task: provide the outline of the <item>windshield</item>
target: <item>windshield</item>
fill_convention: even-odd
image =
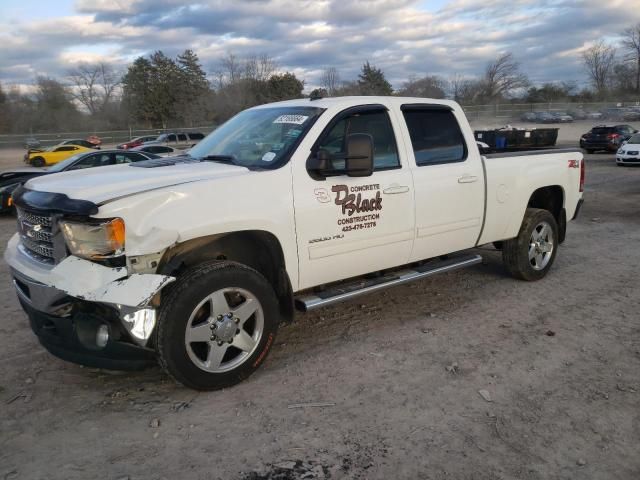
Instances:
[[[47,172],[59,172],[63,171],[82,157],[86,153],[81,153],[72,156],[60,162],[55,164],[52,166],[47,168]]]
[[[635,134],[630,137],[627,143],[632,144],[640,144],[640,134]]]
[[[276,107],[255,109],[243,111],[226,122],[202,140],[189,151],[189,155],[195,158],[202,158],[209,157],[213,160],[225,161],[250,168],[265,168],[270,169],[277,168],[286,162],[294,147],[304,136],[324,109],[315,107]]]

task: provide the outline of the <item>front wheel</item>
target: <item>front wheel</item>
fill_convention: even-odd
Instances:
[[[32,162],[31,162],[34,167],[41,167],[45,166],[45,162],[43,158],[41,157],[36,157],[32,159]]]
[[[171,286],[160,307],[157,329],[157,347],[160,364],[173,377],[185,386],[199,390],[214,390],[231,386],[247,378],[262,364],[273,343],[279,324],[279,312],[277,300],[272,287],[259,272],[238,263],[216,261],[200,265],[186,272]]]
[[[539,280],[546,275],[555,259],[558,245],[558,227],[555,219],[549,211],[541,209],[527,208],[519,233],[517,237],[503,242],[503,263],[512,276],[519,279],[530,281]]]

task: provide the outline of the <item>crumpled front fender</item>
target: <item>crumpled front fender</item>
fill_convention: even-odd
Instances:
[[[43,284],[64,292],[73,297],[89,301],[105,303],[137,308],[144,308],[156,294],[169,283],[175,281],[175,277],[155,274],[135,274],[129,275],[126,267],[111,268],[74,256],[69,256],[57,265],[53,266],[44,265],[29,257],[18,248],[19,238],[17,234],[10,239],[4,255],[6,263],[23,275]]]

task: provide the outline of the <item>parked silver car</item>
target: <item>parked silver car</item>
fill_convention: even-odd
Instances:
[[[179,149],[186,149],[195,145],[204,138],[204,134],[197,132],[186,132],[182,133],[167,133],[159,135],[155,140],[143,143],[142,146],[159,145],[168,146]]]

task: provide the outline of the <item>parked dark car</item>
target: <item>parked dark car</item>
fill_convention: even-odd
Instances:
[[[32,149],[39,148],[41,147],[41,143],[37,138],[33,137],[27,137],[25,140],[25,147],[27,150]]]
[[[553,112],[552,115],[556,123],[570,123],[574,121],[574,118],[566,113],[562,112]]]
[[[636,107],[629,107],[631,108],[627,108],[623,115],[623,119],[626,121],[636,121],[640,120],[640,108]]]
[[[540,111],[542,112],[535,112],[536,114],[536,122],[541,123],[556,123],[556,119],[552,113],[544,111]]]
[[[523,121],[528,122],[535,122],[537,119],[537,113],[535,112],[526,112],[521,115],[520,119]]]
[[[587,112],[580,108],[576,108],[567,111],[567,114],[571,116],[574,120],[583,120],[587,118]]]
[[[621,107],[610,107],[612,108],[607,108],[601,111],[602,117],[603,119],[612,120],[624,120],[625,109]]]
[[[601,125],[593,127],[589,132],[581,136],[580,141],[580,147],[586,150],[587,153],[592,153],[598,150],[604,150],[612,152],[617,151],[624,141],[628,140],[637,130],[630,125],[623,124],[619,125]]]
[[[141,145],[132,149],[132,151],[139,151],[153,154],[162,157],[166,157],[180,155],[184,153],[184,150],[180,150],[175,148],[164,145]]]
[[[145,142],[149,142],[157,140],[157,135],[152,135],[150,136],[140,136],[133,139],[127,142],[120,144],[115,148],[122,149],[129,149],[137,147],[141,145]]]
[[[95,167],[122,164],[157,158],[159,157],[151,153],[116,150],[105,150],[98,152],[83,152],[70,157],[50,167],[36,168],[38,167],[25,167],[8,170],[0,173],[0,212],[13,211],[12,193],[17,187],[36,177],[66,171]]]

